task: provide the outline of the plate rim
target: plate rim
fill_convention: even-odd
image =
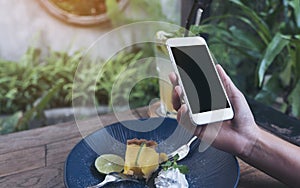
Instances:
[[[63,176],[64,174],[63,180],[64,178],[64,184],[66,188],[70,188],[70,187],[67,183],[67,173],[66,168],[67,170],[67,164],[68,160],[70,157],[73,151],[82,141],[83,145],[85,141],[85,138],[90,136],[90,135],[94,134],[99,131],[108,127],[111,126],[122,123],[123,122],[137,121],[140,120],[155,119],[160,118],[173,120],[177,121],[175,119],[167,117],[151,117],[147,118],[143,118],[131,120],[118,121],[114,123],[107,125],[106,126],[96,130],[89,134],[84,138],[80,139],[69,152],[64,163],[64,169]],[[234,155],[230,154],[233,159],[234,159],[236,166],[237,175],[235,179],[235,181],[234,188],[238,188],[237,187],[239,183],[240,177],[240,166],[238,162],[237,157]],[[93,149],[89,147],[89,149],[93,150]],[[222,151],[221,149],[220,151]]]

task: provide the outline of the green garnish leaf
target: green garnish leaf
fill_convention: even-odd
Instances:
[[[167,170],[171,167],[173,163],[172,162],[168,160],[167,162],[161,165],[164,171],[165,170],[166,171]]]
[[[175,162],[179,159],[179,155],[177,153],[173,158],[174,163]]]
[[[188,167],[185,165],[181,165],[177,164],[177,159],[178,161],[179,156],[177,153],[173,158],[173,160],[169,160],[160,166],[163,168],[164,172],[165,171],[171,168],[177,169],[175,168],[179,169],[179,171],[183,174],[187,174],[189,171]]]
[[[188,167],[185,165],[178,165],[177,167],[182,174],[187,174],[189,171]]]

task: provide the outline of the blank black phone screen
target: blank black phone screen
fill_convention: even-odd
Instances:
[[[171,47],[171,48],[181,79],[183,85],[193,114],[198,113],[228,108],[229,104],[227,100],[223,89],[219,80],[215,69],[212,61],[209,55],[208,48],[204,45],[192,45],[194,46]]]

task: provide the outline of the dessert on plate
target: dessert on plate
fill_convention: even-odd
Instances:
[[[139,139],[133,138],[135,139],[127,140],[127,144],[125,158],[124,170],[124,174],[134,175],[140,178],[145,178],[147,181],[152,174],[154,172],[158,169],[160,163],[167,160],[167,155],[164,153],[158,153],[156,150],[157,144],[154,140]]]

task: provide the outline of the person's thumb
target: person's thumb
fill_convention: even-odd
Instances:
[[[217,72],[218,70],[219,75],[227,94],[229,98],[233,98],[238,90],[230,78],[226,73],[222,67],[221,65],[217,64],[216,66]]]

